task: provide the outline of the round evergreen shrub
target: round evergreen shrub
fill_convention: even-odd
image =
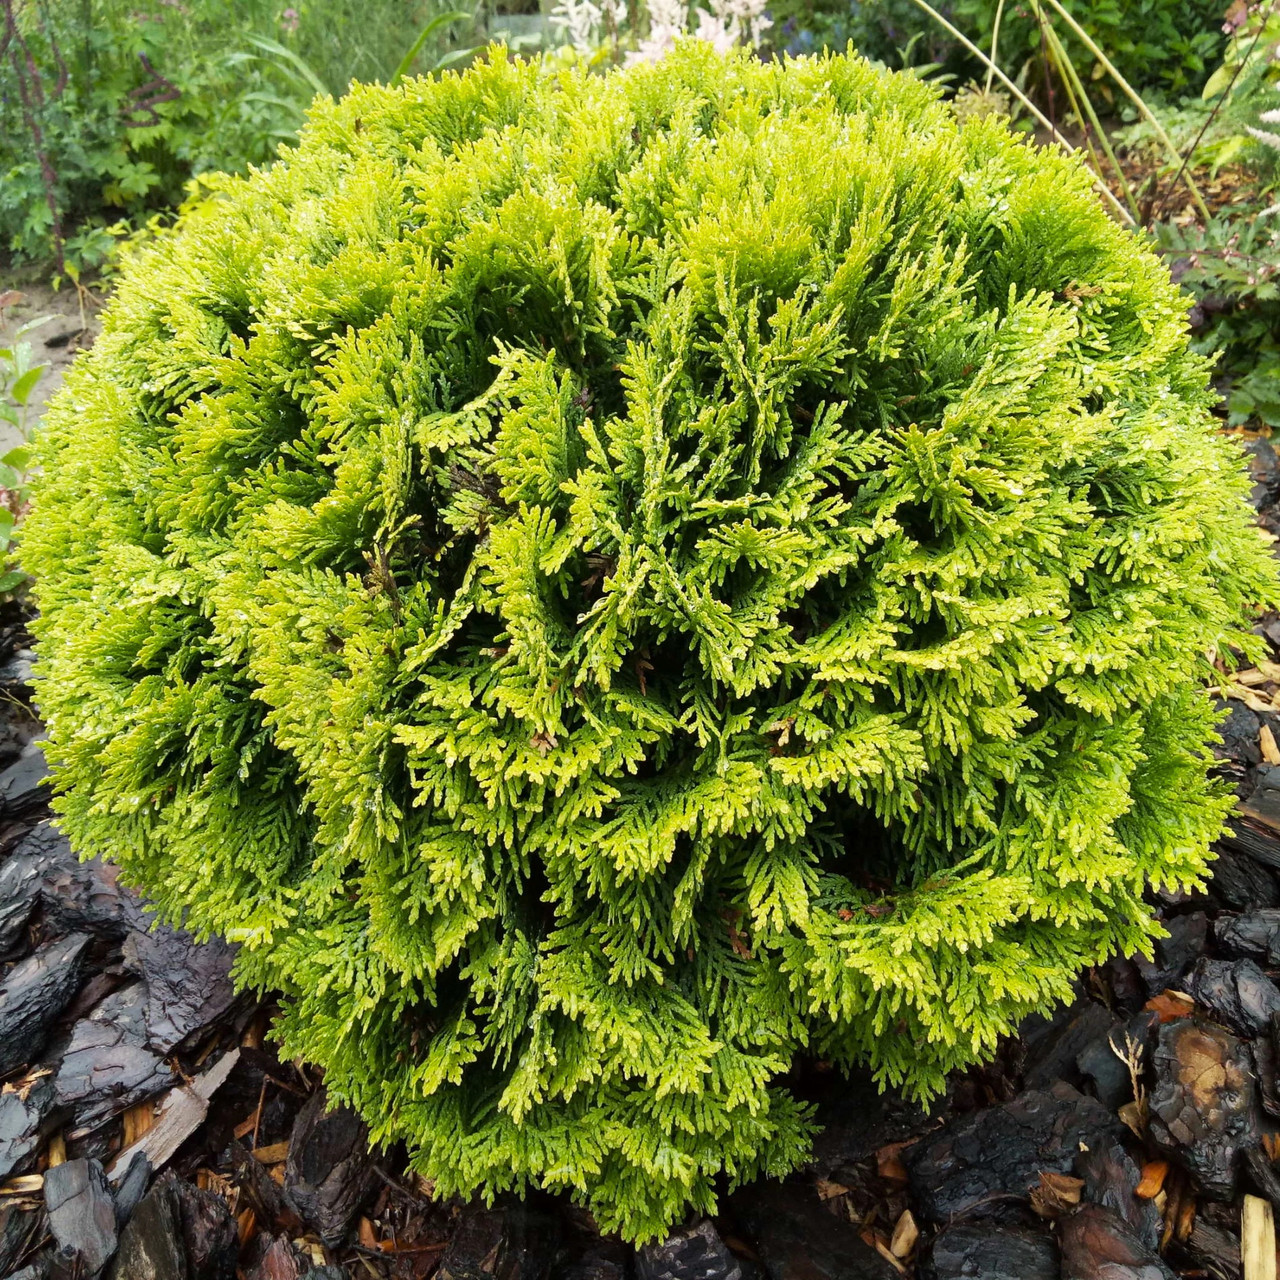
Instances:
[[[1211,650],[1248,642],[1247,603],[1274,593],[1268,550],[1251,525],[1239,452],[1211,430],[1206,365],[1186,347],[1184,303],[1157,259],[1104,215],[1080,166],[981,120],[958,126],[931,86],[848,57],[764,65],[689,42],[664,62],[597,79],[491,58],[464,75],[363,89],[315,108],[300,142],[269,170],[236,180],[127,265],[97,347],[79,363],[50,413],[24,555],[39,584],[40,687],[64,827],[81,852],[109,856],[171,916],[240,942],[240,979],[285,993],[279,1037],[447,1193],[538,1185],[571,1190],[606,1228],[647,1239],[730,1180],[786,1171],[805,1158],[813,1117],[785,1080],[800,1052],[928,1097],[1029,1013],[1067,997],[1079,970],[1157,934],[1143,890],[1196,883],[1229,802],[1206,779],[1215,716],[1202,688]]]

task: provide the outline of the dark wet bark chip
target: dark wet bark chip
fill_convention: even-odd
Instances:
[[[646,1245],[637,1251],[635,1266],[637,1280],[742,1280],[742,1269],[737,1260],[724,1244],[711,1221],[703,1220],[695,1225],[675,1231],[662,1242]]]
[[[898,1271],[862,1240],[857,1227],[825,1209],[813,1188],[789,1182],[779,1184],[764,1182],[745,1187],[730,1198],[729,1207],[755,1249],[769,1280],[794,1280],[799,1276],[811,1280],[897,1280]]]
[[[1235,1191],[1240,1153],[1260,1142],[1260,1125],[1251,1059],[1246,1045],[1225,1029],[1201,1020],[1177,1019],[1160,1027],[1152,1062],[1156,1080],[1149,1099],[1151,1135],[1155,1142],[1185,1168],[1201,1191],[1212,1199],[1229,1200]]]
[[[56,1020],[75,994],[81,982],[84,955],[90,941],[86,934],[73,934],[48,944],[12,968],[0,987],[0,1075],[9,1075],[18,1068],[36,1062],[51,1036]]]
[[[50,1168],[44,1176],[44,1195],[50,1231],[60,1250],[74,1256],[85,1276],[96,1276],[115,1253],[117,1244],[116,1206],[102,1165],[97,1160],[75,1159]]]
[[[1178,1280],[1175,1275],[1119,1214],[1102,1205],[1088,1204],[1064,1220],[1059,1228],[1062,1254],[1061,1280]]]
[[[1095,1099],[1086,1097],[1061,1082],[1048,1090],[1029,1090],[1006,1104],[950,1120],[936,1135],[906,1152],[905,1160],[916,1205],[926,1220],[943,1223],[965,1214],[988,1212],[1012,1201],[1025,1200],[1043,1170],[1069,1174],[1082,1147],[1106,1147],[1120,1138],[1124,1130],[1115,1115]]]
[[[75,1026],[56,1076],[58,1102],[72,1110],[75,1122],[74,1137],[91,1131],[118,1113],[168,1088],[174,1081],[173,1073],[163,1057],[149,1048],[146,1021],[146,986],[140,981],[109,995],[90,1015]]]
[[[368,1128],[354,1112],[345,1106],[327,1110],[327,1097],[323,1087],[310,1097],[295,1121],[285,1173],[285,1195],[301,1218],[329,1243],[341,1240],[376,1183],[368,1145]]]
[[[1048,1232],[1016,1227],[995,1227],[986,1223],[958,1223],[942,1231],[935,1239],[921,1269],[922,1280],[1003,1280],[1060,1280],[1059,1252],[1056,1242]]]

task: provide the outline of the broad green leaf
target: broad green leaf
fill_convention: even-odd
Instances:
[[[1202,100],[1209,101],[1225,91],[1235,78],[1236,68],[1233,64],[1225,62],[1210,75],[1202,92]]]
[[[25,407],[32,393],[46,370],[49,366],[41,364],[33,366],[21,375],[10,390],[10,395],[17,404]]]

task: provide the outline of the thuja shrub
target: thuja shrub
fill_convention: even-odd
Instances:
[[[352,1103],[444,1193],[547,1187],[571,1190],[608,1230],[648,1239],[728,1182],[791,1169],[804,1159],[814,1120],[786,1079],[800,1053],[928,1097],[1029,1013],[1067,997],[1081,968],[1156,935],[1143,890],[1197,883],[1228,803],[1205,779],[1215,716],[1202,688],[1208,653],[1248,644],[1247,603],[1275,594],[1266,548],[1251,526],[1238,452],[1212,432],[1205,363],[1187,349],[1183,302],[1155,257],[1108,219],[1076,162],[1026,145],[990,119],[958,124],[930,86],[848,56],[765,65],[688,42],[662,63],[600,78],[547,73],[492,52],[484,67],[318,104],[298,144],[268,170],[237,180],[126,266],[97,347],[77,365],[49,416],[24,558],[39,580],[40,688],[64,827],[80,852],[109,856],[171,916],[240,942],[240,980],[283,992],[282,1047],[324,1067],[331,1096]]]

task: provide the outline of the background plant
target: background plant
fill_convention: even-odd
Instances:
[[[1274,92],[1280,81],[1280,4],[1270,0],[1256,6],[1234,5],[1224,25],[1231,33],[1222,61],[1211,74],[1201,94],[1170,100],[1152,99],[1153,109],[1188,164],[1216,176],[1233,165],[1242,171],[1239,194],[1247,200],[1254,194],[1264,194],[1275,186],[1280,152],[1258,137],[1260,119],[1278,100]],[[1124,107],[1119,114],[1124,123],[1112,132],[1117,145],[1158,162],[1158,142],[1148,122]]]
[[[0,347],[0,424],[6,424],[10,435],[17,434],[20,442],[9,447],[0,458],[0,596],[7,596],[28,579],[13,561],[15,527],[26,512],[29,496],[31,452],[30,439],[34,425],[30,418],[29,405],[47,366],[34,360],[28,336],[48,322],[49,317],[37,317],[14,327]],[[5,328],[6,311],[21,299],[15,291],[2,291],[0,295],[0,334]]]
[[[1186,166],[1203,166],[1210,174],[1234,166],[1233,198],[1206,220],[1167,214],[1169,182],[1154,207],[1153,232],[1176,277],[1196,301],[1191,314],[1197,349],[1215,357],[1228,422],[1233,426],[1280,426],[1280,300],[1277,295],[1277,274],[1280,270],[1280,208],[1275,199],[1280,139],[1271,133],[1280,84],[1280,8],[1270,0],[1257,6],[1234,5],[1227,19],[1233,33],[1221,66],[1210,76],[1201,101],[1183,109],[1181,120],[1171,120]],[[1142,126],[1133,126],[1120,137],[1131,149],[1150,144]]]
[[[1064,6],[1128,81],[1140,89],[1199,92],[1220,56],[1225,42],[1222,30],[1223,0],[1064,0]],[[997,50],[1000,62],[1015,76],[1025,67],[1030,79],[1041,78],[1051,67],[1036,6],[1028,0],[952,0],[951,11],[954,20],[984,48],[991,47],[998,11],[1001,15]],[[1115,92],[1088,47],[1070,30],[1059,27],[1062,42],[1086,81],[1092,81],[1106,98]]]
[[[707,4],[690,6],[683,0],[649,0],[637,17],[642,25],[640,30],[632,30],[626,8],[616,0],[560,0],[552,14],[552,23],[565,37],[577,55],[598,63],[607,59],[617,62],[656,61],[668,53],[679,39],[691,33],[723,54],[738,46],[758,48],[772,23],[765,11],[765,0],[708,0]]]
[[[828,49],[841,53],[850,42],[860,52],[893,68],[931,69],[956,78],[974,74],[978,69],[960,46],[908,0],[771,0],[769,11],[774,22],[770,46],[777,51],[799,56]],[[949,15],[952,7],[944,2],[941,9]]]
[[[1206,84],[1202,98],[1215,117],[1218,149],[1212,160],[1219,165],[1244,157],[1252,161],[1262,174],[1264,188],[1271,189],[1280,175],[1280,145],[1259,128],[1268,112],[1277,106],[1276,90],[1280,87],[1280,3],[1270,0],[1250,6],[1239,0],[1228,13],[1227,25],[1232,35],[1222,63]]]
[[[100,262],[114,241],[106,229],[121,218],[137,223],[154,211],[175,208],[190,178],[210,171],[240,172],[272,158],[278,145],[294,134],[315,92],[341,93],[352,78],[390,78],[418,35],[444,8],[427,0],[326,0],[283,8],[273,0],[74,0],[0,0],[0,245],[20,257],[58,256],[84,266]],[[428,64],[447,43],[447,30],[437,28],[432,43],[418,51]]]
[[[1198,92],[1221,53],[1223,0],[1072,0],[1066,7],[1130,82],[1143,90]],[[796,54],[824,48],[843,49],[849,39],[860,51],[891,66],[934,65],[958,81],[983,78],[985,67],[908,0],[775,0],[771,7],[778,47]],[[1000,13],[997,55],[1001,64],[1018,83],[1044,91],[1057,74],[1048,55],[1035,5],[1026,0],[946,0],[936,7],[984,50],[990,51]],[[1105,98],[1112,93],[1085,45],[1070,33],[1063,35],[1066,50],[1088,80],[1096,79]]]
[[[1274,426],[1276,419],[1275,203],[1272,197],[1280,139],[1264,127],[1272,116],[1280,39],[1280,7],[1272,0],[1250,7],[1241,0],[1228,12],[1223,29],[1230,35],[1221,64],[1210,74],[1201,96],[1185,96],[1172,109],[1157,95],[1140,93],[1062,0],[1028,0],[1039,27],[1047,99],[1037,103],[1024,71],[1015,82],[1006,64],[1007,44],[1000,36],[1003,2],[991,11],[989,49],[983,50],[943,12],[923,0],[913,0],[918,8],[987,67],[984,86],[963,89],[956,97],[957,110],[985,109],[991,92],[1002,91],[1064,145],[1078,148],[1095,176],[1095,186],[1122,220],[1150,231],[1194,300],[1196,349],[1217,359],[1225,419],[1232,425]],[[1212,211],[1200,186],[1232,165],[1231,200]],[[1096,61],[1095,73],[1088,75],[1068,44],[1072,41]],[[1103,117],[1118,101],[1124,126]]]
[[[1157,227],[1157,237],[1172,266],[1176,277],[1197,298],[1192,317],[1196,349],[1218,357],[1217,367],[1231,425],[1261,424],[1280,429],[1280,221],[1273,217],[1234,218],[1220,215],[1204,226],[1163,223]]]

